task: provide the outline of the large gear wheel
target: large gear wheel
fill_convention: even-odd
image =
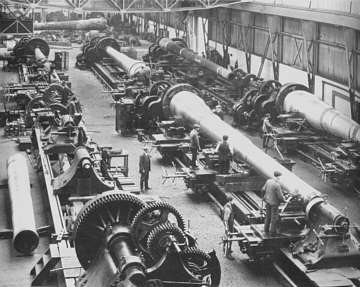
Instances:
[[[181,230],[185,231],[186,224],[184,218],[177,209],[168,203],[164,202],[156,202],[148,205],[139,211],[134,218],[131,225],[131,233],[134,240],[138,245],[142,251],[146,251],[146,244],[147,238],[149,234],[153,228],[161,224],[169,222],[177,225]]]
[[[134,195],[120,192],[106,192],[86,203],[78,215],[74,225],[74,237],[76,253],[80,263],[84,269],[88,268],[92,261],[96,256],[100,247],[104,244],[104,238],[107,234],[107,229],[111,229],[114,225],[129,226],[135,215],[139,210],[145,206],[145,203],[140,199]]]
[[[45,90],[43,96],[44,101],[48,104],[59,103],[66,105],[73,94],[73,93],[70,88],[67,87],[57,83],[53,83],[46,89]]]
[[[199,249],[195,247],[191,247],[182,251],[180,255],[186,268],[192,273],[195,278],[202,280],[206,277],[206,279],[211,286],[219,286],[221,274],[219,269],[215,268],[212,263],[212,259],[210,255]]]
[[[152,257],[153,259],[157,260],[161,258],[163,254],[164,254],[174,241],[182,245],[187,245],[187,240],[185,235],[183,231],[179,227],[175,226],[168,222],[167,223],[161,224],[154,228],[150,233],[147,240],[147,249]]]

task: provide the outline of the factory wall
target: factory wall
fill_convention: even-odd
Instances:
[[[251,73],[257,75],[269,36],[269,28],[273,32],[280,32],[281,36],[274,47],[277,53],[279,61],[279,79],[280,83],[296,82],[308,86],[307,69],[307,57],[314,57],[315,73],[314,94],[346,115],[351,116],[348,86],[348,73],[349,67],[346,56],[345,43],[352,49],[359,51],[360,47],[360,31],[346,29],[338,26],[321,23],[311,23],[305,26],[302,20],[282,17],[270,17],[266,15],[241,11],[233,9],[213,9],[210,13],[192,16],[187,16],[186,26],[187,32],[187,41],[190,48],[200,54],[205,51],[206,36],[210,39],[209,46],[216,49],[222,56],[223,52],[223,42],[228,41],[229,45],[230,63],[233,67],[237,59],[240,68],[247,72],[245,57],[245,47],[251,54]],[[360,54],[354,52],[353,57],[354,81],[356,92],[356,101],[360,103]],[[269,46],[260,78],[269,79],[274,79],[271,57],[271,50]],[[317,44],[312,47],[309,54],[307,54],[305,45],[301,38],[305,36],[309,39],[315,39]],[[168,26],[169,36],[171,38],[176,36],[174,27]],[[222,24],[226,21],[231,22],[228,27]],[[205,33],[204,27],[207,27],[209,33]],[[203,25],[203,21],[208,21],[207,25]],[[150,21],[150,28],[155,22]],[[250,26],[254,28],[246,28]]]
[[[348,76],[349,68],[353,69],[354,85],[356,92],[356,101],[360,103],[360,67],[360,53],[352,52],[352,63],[348,64],[346,46],[349,51],[359,51],[360,45],[360,31],[353,30],[338,26],[321,23],[306,22],[296,19],[246,12],[230,9],[211,10],[209,16],[209,46],[216,49],[219,53],[223,55],[223,42],[229,45],[230,62],[233,66],[238,59],[239,67],[246,71],[245,50],[251,53],[251,73],[257,75],[261,62],[261,57],[265,56],[265,62],[260,77],[267,79],[273,79],[274,77],[271,59],[272,55],[271,45],[269,45],[269,30],[273,35],[277,34],[277,40],[272,43],[279,63],[279,79],[280,83],[297,82],[308,86],[307,71],[307,58],[311,58],[315,73],[314,94],[347,115],[351,117],[348,87]],[[313,40],[311,46],[309,54],[306,52],[309,46],[310,40]],[[201,39],[202,33],[197,33]],[[303,38],[307,39],[306,45]]]
[[[349,100],[349,94],[346,86],[320,76],[315,76],[315,89],[314,94],[346,115],[350,116],[351,114]],[[279,81],[283,84],[290,82],[296,82],[308,86],[307,74],[306,72],[284,64],[280,64],[279,69]],[[229,53],[233,55],[230,58],[230,65],[234,66],[237,59],[238,61],[239,67],[245,71],[246,71],[246,65],[245,54],[243,51],[230,47],[229,48]],[[265,79],[273,79],[274,77],[273,73],[272,62],[266,59],[264,65],[262,72],[260,76]],[[261,62],[261,56],[252,55],[251,60],[251,72],[257,75]],[[223,56],[222,45],[214,41],[209,41],[210,47],[215,48]]]

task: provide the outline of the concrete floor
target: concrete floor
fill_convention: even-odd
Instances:
[[[222,271],[221,286],[269,286],[269,287],[282,285],[276,280],[272,270],[267,266],[248,263],[246,258],[235,246],[234,261],[230,261],[223,256],[221,242],[224,230],[222,222],[219,217],[215,206],[187,189],[181,179],[161,185],[163,168],[160,155],[153,149],[152,154],[152,169],[150,177],[151,193],[172,204],[181,212],[189,223],[190,229],[197,238],[200,248],[206,251],[215,250],[220,260]],[[101,145],[110,145],[118,149],[123,148],[129,152],[129,174],[137,182],[139,181],[138,166],[138,161],[142,145],[135,137],[123,137],[114,132],[115,112],[111,105],[111,100],[108,94],[103,93],[103,89],[100,83],[91,72],[76,70],[74,66],[76,56],[80,51],[77,47],[70,51],[70,78],[73,90],[82,103],[86,125],[91,137]],[[297,163],[295,167],[295,173],[311,185],[329,196],[329,201],[349,216],[355,224],[360,225],[360,219],[359,212],[360,200],[359,196],[350,192],[344,192],[336,187],[321,181],[318,170],[300,160],[295,159]],[[10,240],[0,240],[0,257],[2,261],[0,265],[0,287],[7,286],[29,286],[28,273],[35,261],[44,250],[46,242],[42,242],[41,246],[32,257],[21,260],[13,254]],[[1,137],[0,160],[0,177],[1,183],[6,182],[6,169],[4,165],[8,156],[9,150],[6,151],[3,147],[7,140]],[[2,189],[0,200],[0,215],[2,228],[7,228],[4,223],[9,221],[6,209],[6,189]],[[249,136],[259,146],[261,140],[255,136]],[[0,78],[0,84],[6,80],[1,73]],[[170,174],[173,168],[168,167]],[[36,195],[32,194],[35,202]]]

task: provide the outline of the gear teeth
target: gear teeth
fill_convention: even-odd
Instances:
[[[195,247],[189,247],[185,249],[181,252],[181,255],[183,259],[191,257],[197,257],[207,261],[211,260],[210,254],[209,256],[206,252],[205,252],[200,249],[199,249]]]
[[[175,237],[177,242],[183,244],[185,243],[187,245],[186,235],[184,233],[180,228],[168,222],[159,225],[154,228],[150,233],[147,240],[147,249],[150,253],[152,257],[156,260],[158,259],[164,254],[166,246],[161,246],[161,240],[164,236],[168,236],[171,235]]]
[[[185,232],[186,228],[186,224],[185,220],[179,211],[174,207],[168,203],[164,202],[157,202],[149,204],[140,210],[135,216],[132,222],[131,226],[131,230],[132,236],[135,241],[138,241],[138,237],[137,232],[138,226],[141,222],[142,221],[144,216],[149,213],[155,210],[166,210],[175,215],[177,222],[178,227]]]
[[[89,222],[92,222],[92,216],[101,213],[101,210],[107,206],[113,204],[129,204],[132,208],[131,212],[132,218],[128,218],[127,224],[130,225],[130,222],[137,211],[144,207],[145,203],[138,197],[128,193],[112,192],[106,192],[108,193],[103,193],[85,204],[85,205],[79,213],[75,222],[74,227],[75,248],[80,264],[86,269],[91,263],[103,241],[103,239],[100,235],[97,240],[95,239],[88,242],[83,240],[86,235],[92,232],[87,228]]]

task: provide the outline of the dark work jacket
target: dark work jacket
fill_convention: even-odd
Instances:
[[[144,153],[140,155],[139,162],[139,172],[149,172],[151,169],[151,165],[150,156],[147,154]]]
[[[230,160],[232,156],[231,153],[229,145],[227,142],[221,142],[219,145],[218,152],[219,156],[219,160],[223,160],[222,161],[226,160]]]

